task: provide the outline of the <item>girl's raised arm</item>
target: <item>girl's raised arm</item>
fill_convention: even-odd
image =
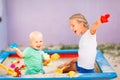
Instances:
[[[102,16],[99,18],[98,19],[92,26],[90,30],[91,34],[94,35],[99,27],[100,27],[101,24],[108,22],[108,20],[110,16],[110,14],[104,14],[106,15]]]

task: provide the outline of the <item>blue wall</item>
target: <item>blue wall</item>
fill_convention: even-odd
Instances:
[[[68,22],[68,18],[73,14],[78,13],[83,13],[86,17],[87,18],[90,25],[91,25],[95,22],[97,18],[103,14],[108,13],[112,14],[111,15],[111,17],[109,23],[103,24],[100,28],[97,33],[97,39],[98,43],[120,43],[120,37],[118,36],[120,33],[120,26],[119,28],[120,22],[120,9],[118,8],[119,6],[120,0],[6,0],[6,5],[8,21],[8,43],[16,42],[21,45],[28,45],[28,36],[31,31],[37,30],[42,32],[44,36],[44,44],[78,44],[79,38],[78,36],[74,35],[72,31],[70,30]]]
[[[72,31],[70,30],[68,22],[68,18],[73,14],[78,13],[83,13],[86,17],[87,18],[90,25],[91,25],[95,22],[97,18],[103,14],[108,13],[112,14],[111,15],[111,17],[109,23],[103,24],[100,28],[97,33],[97,39],[98,43],[120,43],[120,36],[119,38],[120,30],[120,26],[119,28],[120,22],[120,11],[119,6],[120,0],[4,0],[6,1],[5,5],[6,5],[7,14],[7,18],[8,22],[7,21],[8,37],[8,43],[16,42],[21,45],[28,45],[28,36],[31,31],[37,30],[42,32],[44,36],[44,44],[78,44],[79,38],[78,36],[74,35]]]
[[[0,51],[6,48],[8,43],[7,38],[7,31],[6,22],[7,24],[6,19],[6,14],[4,13],[6,13],[5,9],[4,0],[0,0],[0,15],[2,18],[2,22],[0,22]]]

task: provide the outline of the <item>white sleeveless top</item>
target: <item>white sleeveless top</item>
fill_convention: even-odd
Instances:
[[[95,48],[97,48],[96,35],[97,34],[91,35],[90,30],[87,30],[82,36],[79,42],[79,47],[78,56],[79,54],[78,61],[78,66],[86,69],[93,69],[94,68],[94,64],[97,52],[97,49]]]

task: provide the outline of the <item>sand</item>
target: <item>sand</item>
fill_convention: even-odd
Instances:
[[[110,64],[117,74],[117,78],[113,79],[116,80],[120,80],[120,56],[114,56],[110,54],[106,53],[104,55],[107,60]]]
[[[67,77],[69,76],[66,74],[56,74],[55,71],[56,70],[58,65],[62,64],[67,61],[71,59],[67,58],[61,58],[63,59],[55,60],[51,61],[51,62],[48,66],[44,66],[44,69],[46,74],[42,75],[44,74],[38,74],[30,76],[26,76],[24,75],[25,71],[26,70],[21,70],[22,74],[21,78],[22,77],[36,77],[34,78],[39,77],[43,78],[46,77],[59,77],[57,76],[62,77],[64,76]],[[105,53],[104,55],[112,67],[117,73],[118,77],[113,80],[120,80],[120,56],[115,56]],[[4,63],[4,65],[7,65],[5,66],[10,67],[11,62],[15,60],[15,58],[13,58],[9,57]],[[20,67],[23,63],[24,65],[24,63],[23,59],[18,59],[17,57],[17,60],[20,60],[20,63],[15,65],[18,67]],[[6,74],[6,71],[4,69],[0,69],[0,74],[2,75]],[[12,76],[7,76],[10,77]]]

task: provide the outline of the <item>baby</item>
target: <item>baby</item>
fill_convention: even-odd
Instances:
[[[48,54],[43,52],[41,49],[41,48],[43,44],[43,38],[42,33],[38,32],[39,31],[35,31],[33,32],[29,35],[30,47],[28,47],[22,52],[17,48],[13,48],[14,51],[16,51],[17,55],[25,60],[24,61],[24,62],[27,68],[25,75],[26,74],[36,74],[40,73],[44,74],[45,72],[43,69],[43,62],[45,65],[48,64],[50,62],[50,58]]]

